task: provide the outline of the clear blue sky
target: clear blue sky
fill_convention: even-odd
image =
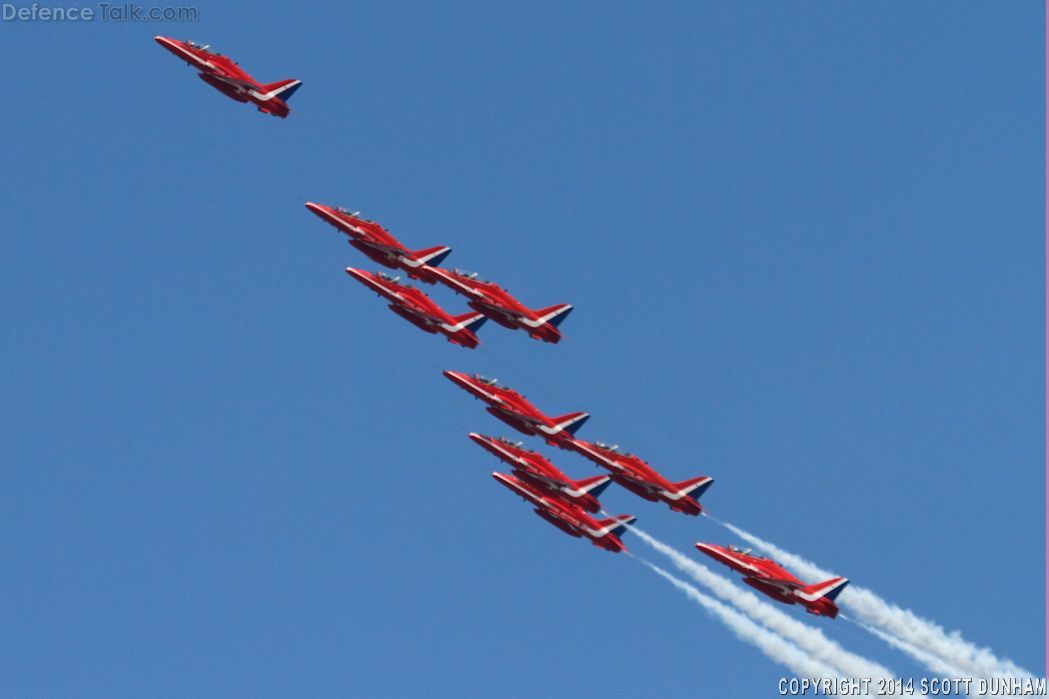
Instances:
[[[1037,672],[1044,672],[1044,6],[1038,2],[995,3],[425,3],[201,4],[198,24],[0,24],[5,61],[0,283],[2,416],[0,684],[12,696],[371,696],[770,696],[783,672],[641,566],[558,533],[487,476],[497,464],[465,435],[507,431],[439,374],[443,367],[494,374],[552,412],[591,411],[580,437],[620,441],[674,479],[709,473],[717,480],[704,499],[711,512],[829,567]],[[562,345],[549,347],[489,324],[475,353],[418,332],[341,272],[346,265],[374,267],[302,207],[308,199],[363,209],[412,246],[452,245],[448,263],[482,271],[534,306],[573,302]],[[303,79],[286,122],[225,99],[151,40],[158,33],[212,43],[261,80]],[[610,489],[607,508],[637,515],[645,530],[683,549],[696,540],[732,543],[723,529]],[[907,675],[921,669],[847,623],[814,620],[836,640]],[[571,476],[599,473],[579,456],[543,448]],[[431,294],[454,313],[466,307],[448,291]]]

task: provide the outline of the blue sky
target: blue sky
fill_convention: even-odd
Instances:
[[[7,137],[3,140],[0,376],[3,462],[0,674],[10,695],[151,695],[770,696],[784,672],[641,566],[562,535],[487,477],[496,463],[465,436],[507,432],[439,374],[445,368],[494,374],[552,412],[591,411],[580,437],[621,442],[675,480],[708,473],[717,480],[703,500],[711,512],[838,572],[1041,674],[1044,670],[1044,6],[1038,3],[670,3],[202,4],[196,25],[2,23]],[[448,263],[482,271],[535,307],[573,302],[562,345],[548,347],[489,323],[472,353],[415,330],[341,272],[346,265],[374,267],[301,206],[309,200],[355,207],[383,222],[410,247],[453,246]],[[223,98],[151,40],[156,33],[212,43],[261,80],[303,79],[286,122]],[[726,530],[609,489],[604,504],[684,551],[696,540],[733,543]],[[909,676],[922,669],[841,619],[812,621],[845,646]],[[578,455],[541,448],[575,478],[599,473]],[[431,294],[454,313],[466,306],[440,288]]]

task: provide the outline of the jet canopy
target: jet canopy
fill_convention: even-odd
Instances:
[[[202,45],[198,44],[192,40],[189,40],[185,43],[192,48],[200,50],[208,50],[210,47],[210,45]]]
[[[618,444],[607,444],[599,441],[594,443],[600,448],[604,450],[619,454],[626,457],[632,457],[633,453],[622,451]]]
[[[360,218],[360,211],[351,211],[339,206],[336,207],[337,212],[356,218]]]
[[[454,272],[456,275],[485,284],[492,284],[488,279],[480,278],[479,273],[456,268]]]
[[[740,548],[733,545],[729,545],[728,548],[731,552],[736,553],[742,555],[752,555],[752,548]]]
[[[392,275],[386,273],[380,270],[377,274],[379,278],[385,281],[393,283],[400,281],[400,276]]]
[[[487,385],[491,386],[495,386],[498,382],[498,380],[494,378],[490,378],[483,376],[479,374],[475,374],[475,378],[480,382]]]

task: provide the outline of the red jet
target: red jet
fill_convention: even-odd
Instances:
[[[181,41],[161,36],[154,36],[156,42],[197,70],[200,78],[229,97],[239,102],[253,102],[259,111],[283,118],[287,117],[290,111],[287,102],[302,83],[296,79],[289,79],[267,84],[259,83],[241,68],[235,61],[224,55],[208,51],[209,47],[199,45],[191,41]]]
[[[567,501],[590,513],[597,513],[602,508],[598,498],[611,482],[610,476],[598,476],[575,481],[571,479],[539,453],[522,448],[522,443],[470,433],[469,438],[512,467],[514,475],[528,484],[553,496]]]
[[[703,543],[695,543],[697,549],[718,561],[743,574],[745,583],[768,596],[786,604],[802,604],[812,614],[835,618],[839,610],[835,602],[836,598],[849,582],[846,578],[836,577],[823,582],[806,585],[771,559],[753,555],[749,549],[740,549],[733,546],[725,547]]]
[[[489,404],[487,410],[490,414],[524,434],[543,437],[549,445],[567,448],[574,440],[573,434],[590,416],[584,412],[577,412],[551,418],[540,411],[520,394],[507,387],[498,386],[494,379],[447,370],[443,372],[446,377],[473,395]]]
[[[713,478],[704,476],[690,479],[676,483],[670,482],[639,457],[635,455],[618,451],[618,447],[595,442],[574,440],[567,446],[610,471],[615,482],[639,496],[650,501],[664,501],[672,510],[695,516],[703,511],[698,499],[713,482]]]
[[[488,318],[477,312],[470,313],[459,316],[450,316],[419,289],[398,283],[398,278],[389,276],[381,272],[375,274],[352,268],[347,268],[346,272],[358,281],[392,302],[388,307],[393,311],[419,328],[431,334],[441,333],[445,335],[450,343],[473,349],[479,344],[476,332]]]
[[[435,281],[434,269],[429,264],[438,265],[451,251],[450,247],[440,246],[417,251],[410,251],[379,224],[359,217],[359,212],[350,212],[338,207],[331,207],[307,201],[305,206],[316,215],[349,236],[349,243],[374,261],[389,268],[402,270],[412,278],[432,285]]]
[[[495,283],[478,279],[477,273],[468,273],[457,270],[432,269],[433,273],[439,281],[455,291],[467,297],[471,307],[483,313],[498,324],[510,329],[524,329],[532,338],[542,340],[549,343],[557,343],[562,337],[558,327],[571,311],[573,307],[568,304],[559,304],[538,310],[529,309],[512,296],[504,289]]]
[[[622,515],[606,519],[596,520],[578,506],[556,497],[549,492],[534,487],[523,480],[511,475],[493,472],[492,476],[499,482],[536,506],[534,512],[566,533],[576,538],[587,537],[596,546],[614,553],[627,550],[620,538],[625,530],[637,520],[632,515]]]

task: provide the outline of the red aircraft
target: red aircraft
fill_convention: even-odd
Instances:
[[[733,546],[725,547],[703,543],[695,543],[697,549],[718,561],[743,574],[745,583],[770,597],[786,604],[802,604],[812,614],[835,618],[839,611],[835,601],[837,597],[849,582],[846,578],[837,577],[807,586],[773,560],[752,554],[750,549],[740,549]]]
[[[200,78],[229,97],[239,102],[253,102],[259,111],[283,118],[287,117],[290,111],[287,102],[302,83],[296,79],[289,79],[267,84],[259,83],[227,56],[210,52],[208,46],[202,46],[190,41],[181,41],[161,36],[154,36],[156,42],[197,70]]]
[[[698,499],[713,482],[712,478],[706,476],[689,479],[676,483],[670,482],[639,457],[635,455],[618,451],[617,446],[579,440],[573,440],[567,447],[574,450],[610,471],[615,482],[639,496],[650,501],[663,501],[673,510],[690,515],[698,515],[703,511]]]
[[[510,329],[523,329],[533,338],[542,340],[549,343],[557,343],[562,337],[558,327],[571,311],[573,307],[568,304],[559,304],[538,310],[529,309],[512,296],[504,289],[495,283],[479,279],[477,273],[469,273],[458,270],[450,271],[438,268],[432,270],[438,281],[468,298],[471,307],[483,313],[498,324]]]
[[[553,496],[567,501],[590,513],[598,513],[601,508],[598,498],[611,482],[610,476],[598,476],[575,481],[571,479],[539,453],[524,449],[521,442],[512,442],[503,438],[494,438],[470,432],[469,438],[512,467],[514,475],[528,484]]]
[[[534,512],[571,536],[579,538],[584,536],[590,539],[593,545],[614,553],[627,550],[620,538],[624,531],[637,519],[630,515],[622,515],[606,519],[596,520],[578,506],[553,495],[549,491],[541,490],[514,476],[493,472],[492,476],[499,482],[536,506]]]
[[[359,217],[359,212],[350,212],[338,207],[331,207],[307,201],[305,206],[316,215],[349,236],[349,243],[374,261],[389,268],[402,270],[412,278],[432,285],[435,281],[434,269],[429,264],[438,265],[451,251],[450,247],[440,246],[417,251],[410,251],[379,224]]]
[[[577,412],[551,418],[540,411],[520,394],[507,387],[498,386],[496,379],[489,379],[475,374],[469,375],[453,371],[447,370],[443,372],[446,377],[470,393],[489,404],[487,410],[490,414],[524,434],[543,437],[549,445],[565,448],[574,440],[573,434],[590,416],[584,412]]]
[[[469,313],[459,316],[450,316],[419,289],[398,283],[398,278],[387,275],[381,272],[374,274],[348,267],[345,271],[358,281],[392,302],[389,306],[391,310],[426,332],[433,334],[439,332],[445,335],[450,343],[473,349],[477,347],[479,341],[475,333],[488,318],[478,312]]]

